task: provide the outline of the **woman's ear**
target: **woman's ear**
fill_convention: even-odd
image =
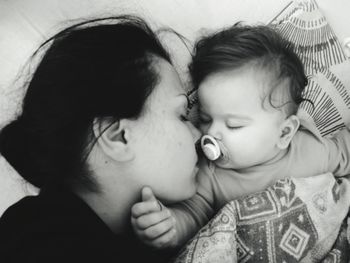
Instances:
[[[93,129],[94,135],[97,140],[96,143],[104,153],[112,159],[119,162],[124,162],[132,160],[134,157],[133,151],[131,151],[129,140],[130,138],[130,127],[127,120],[123,119],[115,122],[111,122],[106,120],[95,118],[93,124]]]
[[[291,115],[282,123],[281,128],[281,132],[277,145],[280,149],[286,149],[289,145],[291,141],[298,129],[300,125],[300,123],[299,118],[295,115]]]

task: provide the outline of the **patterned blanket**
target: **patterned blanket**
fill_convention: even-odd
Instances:
[[[222,263],[231,262],[279,262],[283,263],[300,262],[346,262],[350,262],[350,216],[348,212],[350,203],[350,176],[335,179],[332,174],[328,173],[308,178],[289,178],[277,181],[273,186],[261,192],[232,201],[223,207],[220,212],[187,243],[174,261],[176,263],[218,262]]]

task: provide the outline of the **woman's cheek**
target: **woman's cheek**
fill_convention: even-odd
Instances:
[[[209,125],[205,124],[199,124],[199,126],[198,126],[200,131],[203,135],[206,134],[207,134],[209,127]]]

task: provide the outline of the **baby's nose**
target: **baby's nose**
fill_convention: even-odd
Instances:
[[[221,131],[220,133],[220,128],[218,127],[219,126],[213,123],[209,128],[207,134],[215,138],[220,140],[221,138],[222,140]]]

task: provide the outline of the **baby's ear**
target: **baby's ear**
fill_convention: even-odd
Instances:
[[[280,149],[286,149],[289,145],[291,141],[298,129],[300,125],[300,123],[299,118],[295,115],[291,115],[282,123],[281,128],[281,132],[277,145]]]

